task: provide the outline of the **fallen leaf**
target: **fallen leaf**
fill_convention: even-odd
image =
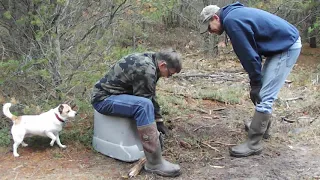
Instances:
[[[181,141],[179,142],[180,146],[181,146],[185,148],[190,149],[191,147],[192,146],[188,143],[184,141]]]

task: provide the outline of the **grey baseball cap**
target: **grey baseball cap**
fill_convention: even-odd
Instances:
[[[217,5],[209,5],[205,7],[204,7],[201,13],[200,14],[200,18],[202,22],[201,21],[200,28],[200,33],[202,34],[208,31],[208,27],[210,20],[220,9]]]

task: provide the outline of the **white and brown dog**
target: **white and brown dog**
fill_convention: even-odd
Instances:
[[[66,104],[61,104],[57,107],[39,115],[30,115],[16,116],[11,113],[9,109],[11,107],[11,103],[6,103],[3,107],[3,111],[4,115],[11,119],[13,121],[13,125],[11,129],[11,133],[13,137],[14,142],[13,147],[13,156],[18,157],[17,149],[20,144],[25,147],[29,145],[23,141],[25,137],[34,136],[32,135],[46,136],[52,139],[51,140],[50,145],[53,146],[55,141],[56,141],[60,148],[66,148],[66,146],[61,144],[59,136],[59,133],[62,129],[64,122],[70,117],[75,117],[77,112],[72,110],[70,106]]]

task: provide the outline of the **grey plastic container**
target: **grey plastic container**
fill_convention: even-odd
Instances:
[[[143,157],[144,157],[144,153],[137,131],[137,127],[135,121],[132,119],[113,116],[107,116],[100,113],[96,111],[94,113],[94,133],[93,140],[92,144],[94,149],[99,152],[112,158],[127,162],[131,162],[136,161]]]

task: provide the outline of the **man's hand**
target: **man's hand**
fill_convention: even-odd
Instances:
[[[165,135],[167,135],[169,131],[169,129],[165,126],[163,121],[161,122],[156,122],[158,131]]]
[[[259,104],[261,102],[261,98],[259,94],[261,89],[261,85],[251,85],[250,96],[250,98],[254,105]]]

